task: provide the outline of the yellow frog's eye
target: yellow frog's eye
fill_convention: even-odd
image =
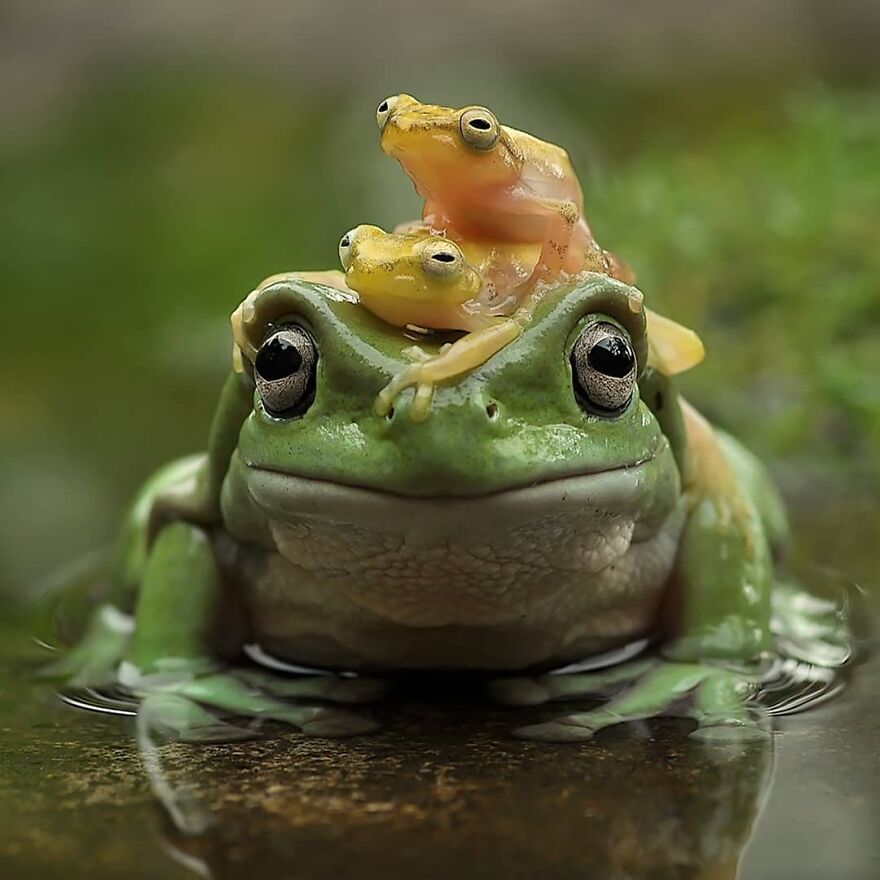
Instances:
[[[444,240],[427,242],[421,253],[421,265],[424,273],[438,280],[448,280],[460,275],[464,266],[464,258],[460,249],[454,243]]]
[[[463,111],[460,118],[460,130],[462,137],[467,144],[474,149],[484,151],[491,150],[498,142],[500,135],[500,125],[492,112],[483,107],[472,107]]]
[[[398,101],[398,96],[390,96],[382,101],[377,107],[376,116],[377,125],[380,131],[383,129],[387,121],[394,109]]]
[[[351,249],[357,228],[350,230],[344,234],[340,240],[338,248],[339,258],[344,270],[348,270],[351,260]]]

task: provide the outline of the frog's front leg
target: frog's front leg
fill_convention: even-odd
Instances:
[[[354,702],[375,696],[375,689],[362,680],[328,677],[273,681],[271,676],[237,672],[220,658],[237,654],[245,635],[242,616],[219,571],[209,535],[203,529],[180,521],[164,526],[155,539],[147,561],[135,615],[136,623],[131,643],[119,673],[120,682],[142,700],[142,707],[156,727],[187,741],[222,739],[223,723],[200,707],[208,707],[230,715],[287,722],[309,735],[338,736],[358,734],[375,729],[373,721],[331,708],[295,705],[279,697],[299,697]],[[238,738],[241,728],[229,727],[230,738]]]
[[[409,409],[410,418],[415,421],[423,421],[429,416],[434,387],[437,383],[479,366],[522,333],[522,325],[513,319],[496,319],[483,328],[470,333],[455,342],[435,357],[407,366],[391,380],[379,394],[376,401],[376,412],[380,415],[387,415],[399,395],[407,388],[415,386],[417,390]]]
[[[764,717],[748,703],[757,688],[762,661],[771,645],[770,610],[773,566],[763,517],[744,487],[745,482],[724,453],[716,433],[694,410],[684,405],[689,461],[685,473],[686,500],[690,507],[670,584],[670,637],[660,651],[662,661],[632,687],[597,710],[565,716],[518,730],[516,735],[530,739],[567,741],[589,739],[597,731],[614,724],[672,713],[681,714],[679,704],[687,697],[691,703],[685,714],[698,721],[696,736],[707,739],[742,739],[765,735]]]
[[[613,725],[670,714],[684,714],[697,720],[698,728],[693,735],[701,738],[742,740],[765,736],[759,720],[747,708],[747,699],[756,687],[756,682],[735,672],[698,663],[692,664],[662,662],[631,688],[605,705],[591,711],[566,715],[545,723],[524,727],[514,731],[514,735],[527,740],[558,742],[588,741],[596,732]],[[678,703],[693,694],[693,708],[685,712],[673,711]]]
[[[572,200],[541,197],[537,197],[530,191],[517,189],[508,193],[503,209],[512,214],[531,218],[540,217],[546,224],[540,252],[530,277],[515,291],[520,299],[541,282],[548,282],[557,278],[567,265],[569,254],[577,239],[577,246],[583,245],[584,253],[578,261],[578,270],[587,269],[603,272],[608,272],[608,259],[588,233],[576,235],[581,214],[577,204]]]

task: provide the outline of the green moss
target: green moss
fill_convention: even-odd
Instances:
[[[875,245],[880,216],[880,99],[875,93],[840,93],[816,86],[783,97],[774,116],[734,130],[720,122],[717,131],[703,130],[691,144],[682,132],[673,142],[648,143],[615,170],[599,207],[603,237],[636,266],[649,303],[698,329],[710,351],[706,363],[685,380],[687,389],[711,415],[770,454],[812,460],[878,473],[875,451],[880,445],[880,385],[876,366],[880,359],[880,252]]]

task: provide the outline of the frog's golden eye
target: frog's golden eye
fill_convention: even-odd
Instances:
[[[484,151],[491,150],[498,142],[501,130],[497,118],[485,107],[472,107],[463,111],[460,118],[460,130],[462,137],[467,144],[474,149]]]
[[[377,125],[381,132],[387,121],[394,109],[398,101],[398,96],[390,96],[382,101],[377,108],[376,115]]]
[[[299,325],[289,324],[277,329],[263,342],[254,360],[254,378],[264,409],[273,417],[286,419],[302,415],[314,401],[318,355],[317,345],[309,332]]]
[[[348,270],[351,262],[351,249],[357,228],[350,230],[344,234],[340,240],[338,248],[339,258],[344,270]]]
[[[632,398],[636,382],[637,362],[630,340],[624,332],[610,323],[597,322],[588,326],[582,333],[572,349],[571,362],[574,389],[578,400],[584,408],[599,415],[612,416],[619,415],[627,406]]]
[[[421,254],[421,265],[424,272],[433,278],[439,280],[453,279],[462,273],[464,265],[464,258],[460,249],[453,243],[445,240],[429,241],[424,247]]]

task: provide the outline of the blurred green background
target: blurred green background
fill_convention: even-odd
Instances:
[[[62,564],[109,543],[130,493],[155,465],[201,446],[229,357],[228,314],[261,277],[283,270],[332,267],[340,234],[361,221],[388,227],[418,213],[419,201],[402,172],[378,150],[373,108],[387,94],[403,90],[442,104],[486,103],[506,122],[568,147],[581,174],[589,217],[600,241],[632,263],[650,305],[700,331],[710,357],[683,381],[688,394],[715,420],[739,434],[770,462],[799,514],[810,517],[813,551],[871,576],[875,564],[859,549],[879,524],[876,500],[880,479],[880,95],[876,58],[880,16],[877,3],[566,2],[477,4],[254,2],[246,4],[17,1],[0,7],[0,278],[3,305],[0,395],[0,597],[30,594]]]

